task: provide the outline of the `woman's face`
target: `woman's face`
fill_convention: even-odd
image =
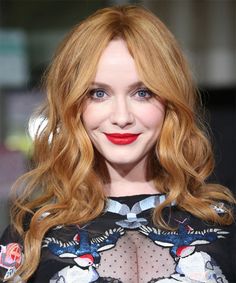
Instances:
[[[104,158],[106,162],[117,166],[130,165],[136,165],[138,162],[145,161],[147,155],[156,142],[163,123],[165,109],[163,104],[159,101],[153,95],[140,80],[136,68],[135,63],[127,48],[125,41],[121,39],[111,40],[101,56],[94,81],[91,86],[89,94],[82,116],[83,122],[86,130],[94,146]]]

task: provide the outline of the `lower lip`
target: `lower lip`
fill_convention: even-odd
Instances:
[[[107,139],[114,144],[121,145],[125,145],[133,143],[138,137],[140,135],[125,136],[121,137],[123,136],[116,136],[108,135],[106,134]]]

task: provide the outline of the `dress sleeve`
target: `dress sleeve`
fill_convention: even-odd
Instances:
[[[19,267],[22,263],[23,259],[23,248],[22,241],[17,232],[16,233],[10,225],[9,227],[7,227],[2,236],[0,239],[0,282],[5,282],[13,276]],[[19,277],[17,282],[22,282]]]

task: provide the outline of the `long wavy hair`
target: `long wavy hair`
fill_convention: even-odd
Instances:
[[[20,275],[27,281],[37,268],[40,259],[41,245],[45,233],[52,227],[58,225],[77,224],[81,225],[95,218],[103,211],[106,200],[105,194],[103,189],[105,174],[97,165],[97,157],[92,144],[85,130],[81,117],[89,89],[96,73],[96,68],[101,54],[111,40],[121,38],[125,40],[129,50],[134,59],[141,80],[149,89],[166,103],[166,110],[164,122],[159,138],[153,151],[150,155],[149,164],[156,187],[159,192],[167,194],[167,200],[154,210],[153,217],[154,222],[161,227],[170,229],[162,216],[163,209],[174,201],[178,207],[204,220],[222,224],[230,224],[233,219],[230,209],[220,218],[211,206],[220,200],[233,203],[234,199],[229,190],[222,186],[214,184],[206,184],[206,180],[213,170],[214,164],[212,151],[207,134],[199,115],[199,103],[198,94],[185,60],[175,39],[171,33],[161,21],[149,11],[141,7],[131,5],[127,6],[112,7],[99,10],[82,22],[71,31],[60,46],[46,76],[46,83],[47,101],[39,114],[48,122],[40,127],[34,141],[33,164],[33,169],[20,178],[16,183],[14,187],[15,194],[12,208],[12,221],[13,225],[24,241],[24,262],[19,271]],[[48,217],[41,218],[46,212]]]

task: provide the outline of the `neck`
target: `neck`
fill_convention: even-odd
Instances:
[[[151,194],[158,193],[157,189],[156,189],[152,180],[148,180],[146,175],[147,165],[146,159],[136,164],[128,165],[123,165],[111,164],[106,162],[107,169],[110,177],[110,183],[106,184],[105,189],[107,196],[123,196],[143,194]]]

